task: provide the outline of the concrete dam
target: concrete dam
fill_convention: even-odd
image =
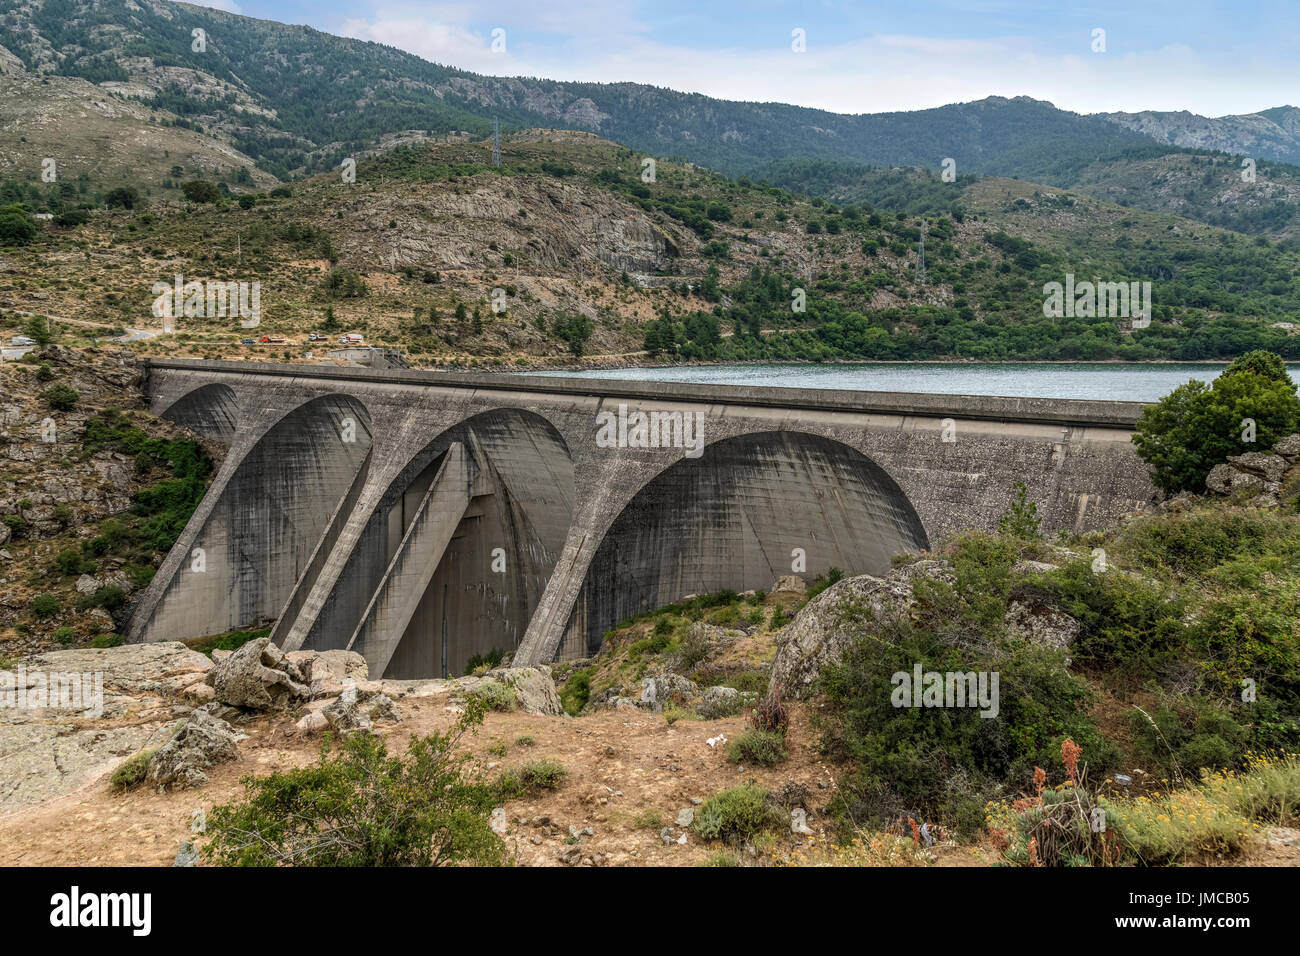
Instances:
[[[1140,403],[718,386],[553,377],[153,359],[145,366],[144,389],[153,412],[229,448],[203,501],[131,612],[129,641],[177,640],[273,622],[272,640],[287,650],[349,648],[364,655],[375,677],[459,676],[473,654],[506,649],[522,664],[589,656],[619,621],[696,593],[768,587],[784,573],[882,573],[895,553],[927,549],[964,529],[992,529],[1023,481],[1047,530],[1092,530],[1151,503],[1154,490],[1130,442]]]

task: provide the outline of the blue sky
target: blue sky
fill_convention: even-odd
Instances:
[[[1300,103],[1300,4],[1297,0],[1063,2],[1008,0],[894,0],[890,3],[807,0],[803,3],[609,0],[600,4],[568,0],[470,0],[446,3],[399,0],[207,0],[206,5],[260,18],[306,24],[330,33],[386,43],[440,63],[485,73],[599,81],[635,81],[734,99],[781,101],[851,113],[924,108],[996,95],[1028,95],[1079,112],[1183,109],[1214,116]],[[792,30],[804,30],[805,52],[792,51]],[[492,30],[504,30],[504,50],[492,50]],[[1095,50],[1094,30],[1104,30],[1105,52]]]

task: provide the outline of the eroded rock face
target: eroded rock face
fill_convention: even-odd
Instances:
[[[214,665],[204,654],[193,650],[178,642],[161,642],[149,644],[131,644],[108,648],[85,648],[51,651],[30,656],[23,661],[27,671],[67,672],[92,674],[102,673],[104,687],[130,695],[157,693],[176,693],[202,680]]]
[[[359,704],[356,686],[348,686],[338,698],[320,711],[331,729],[341,736],[358,732],[370,732],[373,726],[371,718]]]
[[[1275,443],[1272,450],[1274,454],[1282,457],[1289,463],[1300,463],[1300,432],[1286,437]]]
[[[1279,482],[1287,468],[1287,461],[1279,455],[1256,452],[1252,452],[1231,457],[1227,461],[1238,471],[1259,476],[1266,482]]]
[[[906,615],[914,603],[913,584],[920,579],[942,580],[952,584],[954,579],[951,567],[942,561],[923,560],[891,570],[884,578],[866,575],[841,580],[820,594],[801,610],[778,637],[778,648],[772,666],[769,690],[778,690],[784,696],[805,699],[811,695],[821,669],[827,662],[838,658],[860,632],[859,625],[843,621],[845,607],[855,603],[870,609],[875,616]]]
[[[255,710],[287,709],[312,697],[311,688],[300,667],[288,658],[267,638],[259,638],[243,645],[230,656],[214,666],[208,677],[218,701],[228,705]]]
[[[556,691],[549,666],[541,665],[536,667],[500,668],[490,671],[487,676],[514,688],[520,709],[527,713],[551,716],[559,716],[563,714],[563,709]]]
[[[237,741],[245,738],[226,722],[202,710],[195,710],[171,740],[156,752],[149,763],[146,779],[151,786],[197,787],[207,783],[206,770],[215,764],[236,759],[238,755]]]

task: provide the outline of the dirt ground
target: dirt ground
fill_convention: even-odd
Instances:
[[[582,861],[591,859],[603,865],[695,865],[722,847],[701,844],[689,830],[686,845],[664,845],[660,829],[672,825],[678,811],[723,789],[751,781],[773,790],[794,782],[808,789],[810,825],[822,836],[820,808],[833,796],[833,770],[814,752],[805,709],[792,707],[788,759],[776,768],[739,767],[725,759],[725,744],[712,749],[705,741],[720,734],[730,738],[744,731],[744,716],[709,721],[683,720],[671,726],[661,715],[629,710],[610,710],[577,719],[493,712],[470,740],[469,749],[488,773],[544,757],[555,758],[569,773],[560,789],[504,804],[510,826],[505,838],[511,855],[520,865],[563,865],[562,857],[579,845]],[[240,742],[240,759],[211,769],[208,783],[200,789],[160,793],[143,787],[116,794],[105,776],[75,793],[0,819],[0,865],[170,865],[181,843],[190,838],[194,813],[230,801],[239,794],[241,778],[314,762],[319,752],[320,738],[299,735],[287,720],[263,719],[239,726],[249,739]],[[454,719],[443,696],[399,700],[402,723],[380,728],[393,750],[403,749],[407,735],[444,728]],[[792,834],[769,851],[778,856],[800,841]],[[571,845],[569,827],[595,831]],[[645,811],[654,809],[663,822],[648,825]],[[532,738],[532,745],[516,743],[524,735]],[[489,751],[506,746],[505,758]],[[549,824],[534,825],[537,817],[549,818]],[[673,826],[673,838],[685,832]]]

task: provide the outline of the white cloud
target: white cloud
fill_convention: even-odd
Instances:
[[[214,9],[235,14],[241,13],[243,9],[233,0],[186,0],[196,5],[205,6]]]
[[[1028,95],[1077,112],[1155,109],[1187,109],[1212,115],[1250,111],[1295,100],[1293,78],[1266,64],[1209,51],[1210,59],[1181,43],[1125,53],[1091,53],[1089,35],[1081,32],[1078,52],[1063,52],[1027,35],[971,39],[885,33],[830,41],[810,30],[806,53],[793,53],[784,35],[765,49],[718,46],[710,48],[653,40],[630,0],[592,6],[578,0],[508,0],[494,5],[490,19],[506,30],[506,53],[492,53],[490,29],[475,6],[445,2],[418,7],[401,3],[378,9],[372,18],[347,20],[340,31],[343,35],[385,43],[433,61],[478,72],[601,82],[639,82],[730,99],[792,103],[847,113],[913,110],[993,96]]]

